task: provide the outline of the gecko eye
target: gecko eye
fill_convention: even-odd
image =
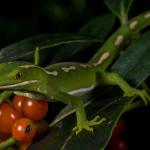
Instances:
[[[17,72],[16,75],[16,79],[18,80],[22,77],[22,73],[21,72]]]

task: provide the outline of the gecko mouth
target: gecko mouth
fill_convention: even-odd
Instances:
[[[5,89],[9,88],[18,87],[26,85],[33,83],[35,83],[39,81],[37,80],[27,80],[29,81],[24,81],[19,83],[13,84],[11,84],[0,86],[0,89]]]

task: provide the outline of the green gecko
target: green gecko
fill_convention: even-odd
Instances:
[[[43,95],[50,101],[59,101],[66,104],[70,104],[74,106],[76,110],[77,125],[73,129],[77,134],[81,132],[84,128],[89,131],[93,131],[93,126],[98,125],[104,122],[106,118],[101,118],[98,116],[89,121],[86,116],[82,100],[76,95],[85,93],[91,90],[98,85],[118,85],[123,91],[125,96],[140,96],[143,101],[147,104],[150,99],[150,96],[143,90],[136,89],[132,87],[121,77],[116,73],[105,71],[108,67],[115,58],[119,51],[134,32],[138,32],[149,25],[150,25],[150,11],[140,15],[131,20],[128,24],[121,27],[114,33],[98,51],[91,60],[87,63],[79,63],[73,62],[63,63],[59,63],[51,65],[48,69],[37,66],[39,57],[36,57],[35,64],[32,64],[24,62],[12,62],[4,63],[0,64],[0,89],[5,91],[1,93],[0,98],[1,102],[8,96],[17,91],[20,92],[26,96],[33,97],[38,95],[40,100]]]

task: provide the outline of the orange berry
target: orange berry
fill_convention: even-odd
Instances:
[[[27,97],[15,95],[13,98],[13,99],[12,103],[14,108],[22,115],[22,108],[24,101],[24,99]]]
[[[36,126],[32,120],[26,118],[22,118],[18,120],[17,120],[13,126],[12,129],[12,134],[14,138],[15,136],[15,139],[21,142],[28,142],[32,140],[36,133]]]
[[[43,119],[47,113],[48,111],[48,102],[34,100],[29,98],[25,99],[22,109],[23,115],[28,118],[29,118],[34,121],[39,121]]]
[[[11,133],[12,127],[17,120],[21,117],[17,110],[11,106],[11,105],[7,103],[4,103],[0,105],[0,131],[4,133]]]

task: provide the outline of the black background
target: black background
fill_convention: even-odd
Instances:
[[[7,0],[1,0],[0,3],[0,48],[8,45],[28,37],[46,33],[74,32],[78,31],[82,25],[92,18],[96,16],[104,14],[109,12],[109,11],[104,4],[102,0],[31,0],[11,0],[13,1]],[[123,136],[125,139],[131,150],[135,149],[144,150],[150,150],[150,122],[149,124],[150,117],[150,111],[149,107],[143,107],[145,108],[140,108],[129,112],[125,114],[121,117],[125,120],[126,124],[126,128],[125,132]],[[130,17],[135,16],[135,15],[147,10],[150,8],[150,4],[148,0],[135,0],[130,13]]]

